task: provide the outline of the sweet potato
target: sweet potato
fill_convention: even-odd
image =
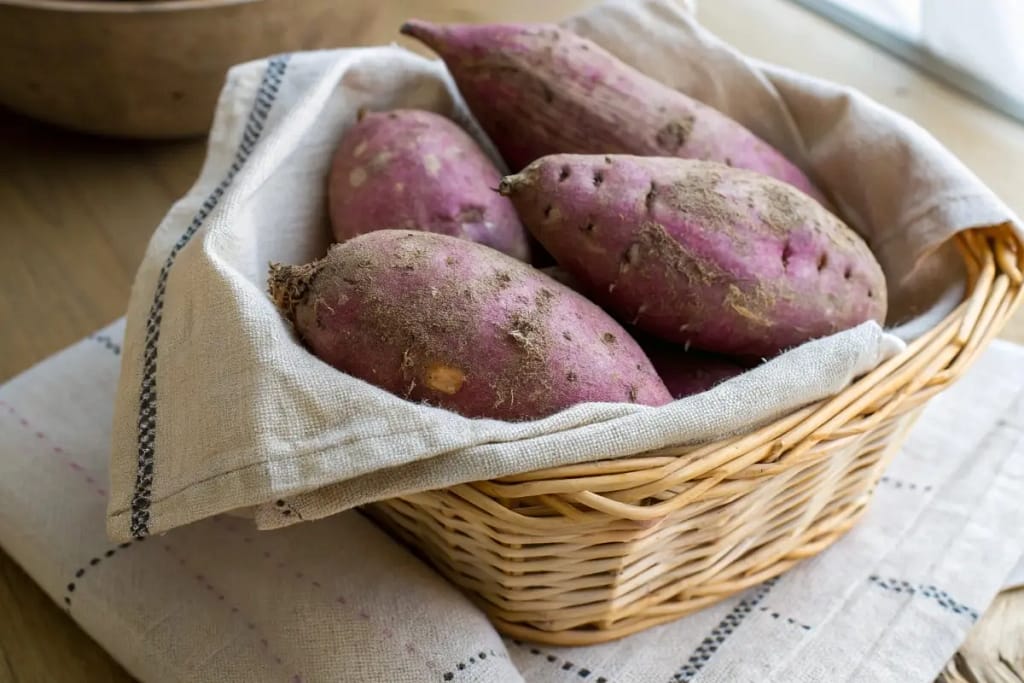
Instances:
[[[554,155],[539,159],[518,174],[503,178],[499,189],[512,200],[528,229],[595,300],[622,320],[662,338],[705,350],[743,356],[769,356],[808,340],[834,333],[868,320],[885,321],[886,283],[880,267],[863,239],[820,205],[789,185],[753,172],[704,161],[626,156]]]
[[[672,396],[677,399],[705,391],[721,382],[741,374],[751,367],[752,363],[723,355],[698,351],[629,329],[631,335],[645,353]],[[558,265],[542,268],[542,272],[577,292],[586,295],[581,283]]]
[[[324,259],[302,266],[271,265],[269,292],[309,349],[318,357],[338,369],[408,399],[430,403],[468,416],[515,420],[537,419],[582,402],[630,402],[649,405],[667,404],[672,398],[636,342],[607,314],[590,301],[525,264],[486,247],[452,237],[416,231],[384,230],[372,232],[332,246]]]
[[[328,186],[329,213],[335,238],[341,242],[360,234],[380,229],[416,229],[459,237],[490,246],[521,260],[529,259],[528,236],[510,203],[494,191],[501,174],[471,137],[452,121],[436,113],[419,110],[396,110],[364,114],[343,136],[333,157]]]
[[[709,390],[718,384],[741,374],[749,369],[748,365],[730,357],[688,349],[678,345],[647,337],[636,339],[648,357],[660,377],[674,398],[678,399]]]
[[[826,198],[797,166],[745,127],[724,114],[641,73],[593,42],[550,24],[459,24],[441,25],[415,20],[404,23],[401,32],[419,39],[442,57],[473,113],[513,170],[518,170],[539,157],[557,153],[614,153],[650,156],[671,156],[708,160],[756,171],[789,183],[828,206]]]

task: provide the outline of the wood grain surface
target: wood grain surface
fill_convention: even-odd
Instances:
[[[121,315],[125,308],[134,274],[151,233],[170,206],[192,183],[203,159],[204,141],[144,143],[85,137],[42,125],[0,110],[0,330],[0,383]],[[857,87],[883,103],[908,115],[938,137],[1018,212],[1024,214],[1024,183],[1020,182],[1024,150],[1024,127],[972,101],[783,0],[704,0],[698,14],[707,26],[748,54]],[[12,561],[0,552],[0,683],[127,681],[132,679],[82,632]],[[948,683],[1024,681],[1024,590],[1005,592],[989,610],[943,676]],[[403,2],[365,3],[358,43],[391,42],[402,19],[412,16],[457,21],[558,19],[592,3],[581,0],[531,0],[515,3],[479,3],[472,0],[407,0]],[[1024,316],[1017,315],[1002,337],[1024,343]]]

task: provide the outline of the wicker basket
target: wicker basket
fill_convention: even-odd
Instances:
[[[937,327],[835,397],[806,407],[752,433],[697,447],[674,447],[626,458],[555,468],[392,499],[366,508],[373,518],[419,551],[442,573],[468,593],[506,635],[550,644],[586,645],[615,639],[685,615],[783,572],[797,562],[822,551],[853,526],[864,511],[884,467],[900,445],[925,402],[958,378],[999,330],[1021,299],[1024,249],[1008,224],[962,233],[956,238],[969,273],[966,299]]]

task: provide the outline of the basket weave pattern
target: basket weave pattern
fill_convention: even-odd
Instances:
[[[1003,326],[1021,299],[1024,249],[1008,224],[964,232],[956,237],[969,276],[966,299],[939,325],[836,396],[801,409],[751,433],[705,445],[668,448],[631,457],[549,469],[392,499],[365,508],[376,521],[419,551],[444,575],[469,594],[488,614],[499,630],[510,636],[557,645],[583,645],[612,640],[685,615],[785,571],[796,562],[819,553],[852,527],[864,511],[884,467],[898,450],[924,403],[958,378]]]

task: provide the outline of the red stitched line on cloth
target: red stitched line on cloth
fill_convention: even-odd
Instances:
[[[69,457],[63,447],[54,443],[52,439],[43,432],[34,428],[32,424],[9,403],[0,398],[0,408],[4,408],[6,413],[16,419],[23,428],[29,431],[34,431],[37,439],[45,441],[52,452],[56,455],[70,468],[84,477],[85,482],[94,487],[93,491],[105,499],[107,494],[105,489],[95,486],[96,481],[81,464]],[[90,569],[99,565],[102,561],[115,555],[118,550],[123,550],[132,546],[133,542],[127,542],[107,550],[101,555],[91,558],[88,564],[78,567],[74,573],[74,579],[68,582],[65,587],[64,602],[66,610],[70,611],[72,603],[72,595],[80,582]]]
[[[95,487],[96,481],[86,470],[84,466],[69,457],[63,447],[56,444],[43,432],[35,429],[29,421],[7,402],[0,398],[0,408],[4,408],[9,415],[16,419],[23,428],[30,431],[35,430],[36,438],[45,441],[53,452],[69,467],[84,477],[85,481],[93,487],[93,491],[102,497],[106,498],[106,489]],[[91,559],[88,566],[84,565],[76,569],[74,577],[65,587],[64,601],[66,609],[70,611],[73,594],[79,581],[84,577],[89,569],[100,564],[103,559],[112,557],[119,550],[123,550],[132,546],[131,541],[109,549],[101,556],[97,556]]]
[[[227,603],[225,596],[200,574],[194,573],[192,577],[217,597],[218,601],[224,601],[233,613],[246,620],[246,627],[260,637],[259,641],[261,645],[273,658],[276,664],[284,666],[282,659],[271,651],[269,641],[252,620],[247,619],[237,606]],[[35,435],[38,439],[46,441],[53,453],[59,456],[64,463],[84,477],[87,483],[95,486],[95,480],[81,464],[68,456],[66,450],[41,431],[36,430]],[[27,430],[34,430],[33,425],[5,400],[0,399],[0,407],[17,420],[21,426]],[[179,565],[191,572],[187,562],[167,544],[163,542],[162,546],[166,552],[178,560]],[[302,676],[295,672],[289,683],[302,683]],[[94,492],[103,497],[107,495],[105,489],[94,487]],[[74,573],[77,580],[85,574],[85,569],[81,568]],[[118,545],[119,550],[132,546],[131,542]],[[110,557],[115,553],[115,549],[109,549],[103,557]],[[67,593],[73,592],[75,583],[68,583]],[[102,560],[95,558],[89,562],[91,566],[97,565]],[[65,602],[70,608],[70,595],[65,597]]]
[[[244,543],[252,543],[252,538],[246,535],[231,521],[218,516],[211,519],[212,522],[222,527],[230,533],[241,536]],[[319,591],[326,591],[318,580],[308,578],[300,569],[293,572],[294,579],[308,582],[311,586]],[[406,642],[402,645],[408,654],[420,654],[414,644]],[[349,601],[345,595],[340,594],[334,598],[334,602],[339,605],[348,605]],[[283,560],[277,560],[275,566],[278,570],[285,571],[289,569],[289,564]],[[382,627],[381,634],[386,639],[394,638],[394,632],[386,627]],[[373,617],[364,609],[360,609],[357,614],[363,620],[370,621]],[[274,556],[269,550],[264,550],[261,557],[268,562],[274,560]],[[440,664],[434,659],[428,656],[424,656],[425,661],[436,669]]]
[[[89,485],[93,487],[94,492],[106,498],[107,492],[104,488],[97,486],[97,482],[84,466],[69,457],[63,447],[54,443],[50,437],[40,430],[35,429],[32,424],[11,405],[0,398],[0,408],[4,408],[9,415],[16,419],[23,428],[29,431],[34,431],[37,439],[46,442],[52,452],[56,455],[70,468],[80,474]]]
[[[271,650],[270,644],[264,632],[235,605],[227,600],[225,595],[217,588],[201,573],[196,573],[183,556],[177,553],[174,548],[165,542],[161,542],[161,546],[169,555],[177,560],[179,565],[183,570],[192,575],[193,579],[217,598],[218,602],[224,602],[226,606],[230,608],[230,612],[244,620],[247,629],[259,637],[259,642],[265,651],[272,656],[275,663],[283,666],[283,660]],[[302,679],[300,673],[295,673],[291,679],[292,683],[301,683]]]

